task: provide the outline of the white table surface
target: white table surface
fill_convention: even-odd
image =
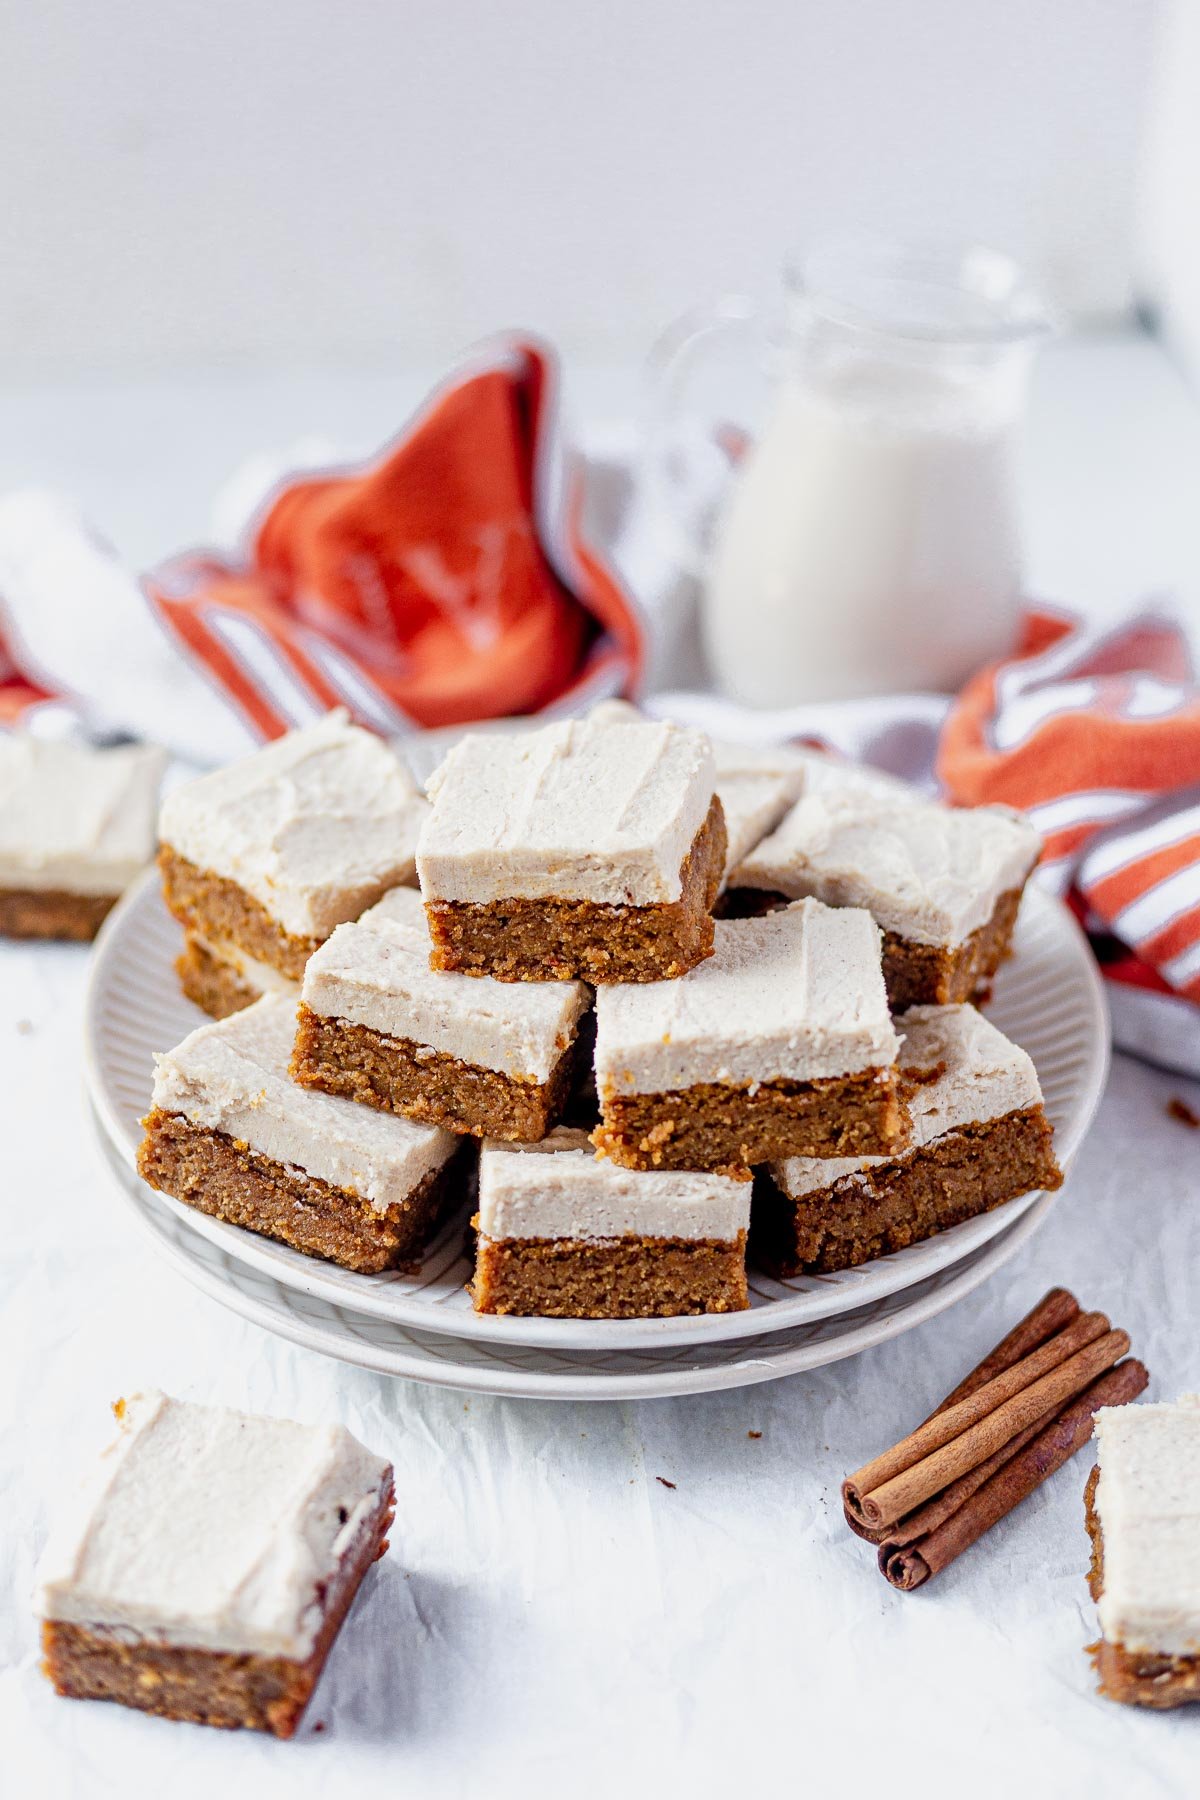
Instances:
[[[1083,1647],[1097,1632],[1086,1590],[1082,1455],[924,1592],[896,1595],[840,1520],[839,1479],[918,1420],[1051,1284],[1065,1284],[1128,1328],[1162,1398],[1200,1386],[1195,1273],[1200,1265],[1200,1137],[1165,1114],[1172,1094],[1200,1109],[1200,1089],[1118,1057],[1100,1116],[1047,1226],[1015,1260],[953,1312],[853,1362],[765,1386],[687,1400],[586,1406],[472,1398],[376,1377],[292,1348],[219,1308],[156,1259],[112,1194],[83,1120],[79,1042],[86,949],[0,945],[0,1116],[6,1228],[0,1241],[0,1788],[17,1796],[415,1796],[772,1791],[1184,1795],[1200,1785],[1200,1713],[1138,1714],[1096,1699]],[[188,1397],[316,1420],[337,1417],[396,1464],[398,1508],[391,1555],[368,1578],[299,1737],[289,1744],[154,1721],[116,1708],[59,1701],[41,1677],[27,1595],[57,1497],[111,1433],[110,1400],[151,1384]],[[71,488],[135,561],[202,534],[210,492],[241,453],[309,429],[364,443],[388,430],[419,388],[412,378],[226,377],[10,393],[0,399],[0,487],[31,476]],[[1154,586],[1200,595],[1200,540],[1189,544],[1200,465],[1200,422],[1154,349],[1134,341],[1062,349],[1043,366],[1027,470],[1034,572],[1040,591],[1109,611]],[[588,435],[603,443],[621,385],[594,380]]]

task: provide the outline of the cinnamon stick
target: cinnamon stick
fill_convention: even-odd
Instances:
[[[929,1417],[935,1417],[1017,1363],[1080,1315],[1079,1301],[1068,1290],[1060,1287],[1050,1289],[1041,1300],[938,1405]],[[1002,1452],[947,1491],[945,1496],[931,1502],[916,1515],[888,1526],[869,1526],[853,1512],[849,1505],[844,1505],[844,1519],[851,1532],[876,1545],[885,1541],[906,1542],[934,1527],[924,1517],[935,1508],[942,1508],[942,1515],[947,1516],[998,1467],[1007,1454],[1034,1434],[1043,1421],[1038,1421]],[[953,1493],[953,1502],[942,1507],[942,1498],[949,1502]]]
[[[1095,1411],[1104,1406],[1128,1404],[1145,1389],[1149,1376],[1141,1361],[1131,1358],[1104,1371],[999,1466],[984,1483],[938,1525],[913,1542],[885,1542],[879,1547],[878,1564],[887,1581],[902,1591],[912,1591],[953,1561],[1083,1447],[1091,1437]]]
[[[1042,1299],[958,1385],[943,1401],[937,1411],[944,1411],[1020,1361],[1079,1317],[1082,1310],[1076,1297],[1063,1287],[1050,1289]]]
[[[1131,1341],[1125,1331],[1107,1331],[1024,1387],[958,1435],[861,1498],[863,1515],[872,1526],[900,1518],[987,1459],[1045,1413],[1059,1408],[1127,1354]],[[979,1391],[979,1396],[960,1404],[967,1406],[1021,1371],[1025,1364]],[[950,1409],[945,1417],[951,1419],[958,1408]],[[1033,1364],[1040,1351],[1026,1361]],[[1069,1337],[1071,1327],[1059,1337]]]
[[[1009,1442],[1004,1444],[990,1457],[915,1510],[890,1524],[878,1527],[868,1527],[846,1517],[856,1534],[877,1547],[885,1543],[895,1546],[907,1545],[935,1530],[967,1501],[986,1481],[1055,1417],[1059,1409],[1052,1407]]]
[[[959,1401],[938,1412],[893,1448],[872,1460],[843,1484],[844,1507],[870,1527],[886,1524],[938,1490],[936,1486],[918,1494],[893,1487],[913,1467],[930,1459],[944,1447],[974,1431],[1022,1393],[1071,1360],[1075,1354],[1110,1334],[1109,1320],[1101,1313],[1086,1313],[1074,1318],[1064,1329]],[[943,1486],[992,1453],[1003,1440],[993,1433],[994,1441],[973,1458],[951,1469],[939,1486]],[[1011,1426],[1010,1437],[1030,1423],[1038,1412],[1017,1408],[1023,1415]],[[1078,1386],[1064,1391],[1059,1399],[1066,1399],[1108,1364],[1100,1363]],[[1128,1344],[1108,1358],[1113,1363],[1128,1349]],[[889,1490],[883,1504],[876,1498],[882,1489]],[[1050,1406],[1052,1396],[1047,1394],[1041,1410]],[[909,1502],[892,1511],[896,1499]],[[974,1451],[977,1441],[973,1439],[966,1449]]]

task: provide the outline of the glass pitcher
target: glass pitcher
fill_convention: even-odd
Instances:
[[[771,706],[905,690],[952,690],[982,663],[1010,648],[1020,596],[1020,555],[1013,454],[1034,346],[1050,322],[1010,258],[981,248],[931,250],[856,238],[828,244],[786,271],[783,326],[771,337],[748,302],[729,302],[674,327],[657,354],[658,418],[651,439],[651,471],[686,540],[686,559],[702,580],[701,627],[712,676],[724,693],[750,705]],[[698,388],[716,349],[750,346],[774,379],[766,423],[737,455],[738,433],[724,423],[724,486],[710,531],[697,530],[686,501],[696,491]],[[722,433],[708,426],[699,435],[710,466]]]

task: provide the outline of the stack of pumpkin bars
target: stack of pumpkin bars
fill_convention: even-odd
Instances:
[[[410,1266],[455,1210],[475,1202],[473,1303],[480,1312],[636,1318],[734,1310],[748,1305],[747,1260],[775,1278],[844,1268],[902,1247],[1060,1178],[1034,1064],[977,1009],[1006,953],[1039,841],[1025,820],[1003,808],[949,809],[890,778],[801,750],[748,751],[609,703],[582,720],[465,735],[421,792],[398,754],[338,712],[168,796],[161,814],[159,859],[166,902],[186,932],[178,969],[186,995],[215,1018],[160,1058],[138,1166],[148,1182],[205,1212],[365,1273]]]

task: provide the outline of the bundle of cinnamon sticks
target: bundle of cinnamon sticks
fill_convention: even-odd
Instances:
[[[1148,1384],[1144,1364],[1127,1356],[1131,1340],[1101,1313],[1085,1313],[1069,1291],[1056,1287],[1024,1318],[913,1433],[846,1479],[842,1491],[846,1522],[857,1535],[878,1546],[878,1564],[887,1581],[904,1592],[918,1587],[961,1554],[1089,1441],[1096,1410],[1132,1401]]]

